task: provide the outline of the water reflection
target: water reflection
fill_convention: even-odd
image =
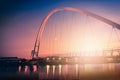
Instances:
[[[80,79],[88,80],[88,78],[92,78],[92,80],[96,80],[96,78],[96,77],[100,77],[97,80],[104,80],[103,78],[106,77],[106,79],[105,80],[120,80],[120,77],[117,75],[120,75],[120,65],[119,63],[115,64],[114,63],[111,63],[107,64],[84,64],[66,65],[68,64],[64,65],[54,65],[38,66],[34,65],[30,66],[23,66],[7,68],[0,68],[0,72],[2,75],[3,71],[5,73],[16,73],[29,74],[30,77],[32,73],[33,74],[37,74],[39,79],[58,79],[58,78],[62,80],[63,80]],[[113,79],[114,78],[116,79]]]
[[[61,75],[61,67],[63,66],[59,65],[59,75]]]
[[[0,67],[0,74],[13,73],[17,73],[19,69],[19,67],[15,66],[17,67],[11,67],[3,66],[5,67]]]
[[[57,66],[53,65],[52,68],[53,78],[55,73],[55,67]]]
[[[75,67],[76,71],[75,69],[76,75],[77,78],[78,76],[78,64],[76,64]]]
[[[46,65],[47,72],[47,76],[48,76],[50,67],[49,65]]]

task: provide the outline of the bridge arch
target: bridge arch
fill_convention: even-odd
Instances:
[[[90,12],[86,11],[82,9],[80,9],[69,7],[64,7],[62,8],[57,8],[48,13],[48,14],[43,20],[39,28],[36,39],[35,43],[34,48],[31,53],[32,54],[32,58],[36,58],[35,57],[37,58],[38,56],[40,44],[40,42],[42,38],[42,34],[44,30],[44,28],[49,18],[55,13],[60,11],[64,11],[64,10],[76,12],[82,14],[89,16],[90,16],[99,20],[106,23],[107,24],[111,25],[111,26],[116,28],[119,29],[120,29],[120,25],[112,21],[100,16]]]

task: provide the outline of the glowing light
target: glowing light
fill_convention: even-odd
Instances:
[[[52,68],[53,66],[53,78],[55,74],[55,67],[57,66],[53,65]]]
[[[59,65],[59,75],[61,75],[62,68],[61,67],[63,66]]]
[[[46,65],[47,71],[47,76],[49,73],[50,66],[48,65]]]
[[[49,60],[49,58],[46,59]]]
[[[55,60],[55,58],[51,58],[54,60]]]
[[[60,60],[61,60],[61,58],[57,58]]]

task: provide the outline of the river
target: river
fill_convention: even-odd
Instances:
[[[21,67],[15,68],[17,69],[11,68],[10,68],[6,70],[0,69],[1,71],[0,70],[1,77],[0,77],[1,79],[0,80],[6,79],[7,80],[11,80],[9,79],[14,80],[12,79],[17,80],[120,80],[120,63],[110,63],[108,64],[76,64],[72,65],[74,64],[68,65],[69,64],[63,65],[54,65],[38,66],[33,66],[33,70],[31,71],[30,67],[26,66],[25,67],[24,69],[21,69]]]

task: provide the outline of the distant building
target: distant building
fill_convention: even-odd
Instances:
[[[0,66],[2,67],[6,66],[4,67],[15,66],[19,66],[19,62],[21,59],[17,57],[0,57]]]

